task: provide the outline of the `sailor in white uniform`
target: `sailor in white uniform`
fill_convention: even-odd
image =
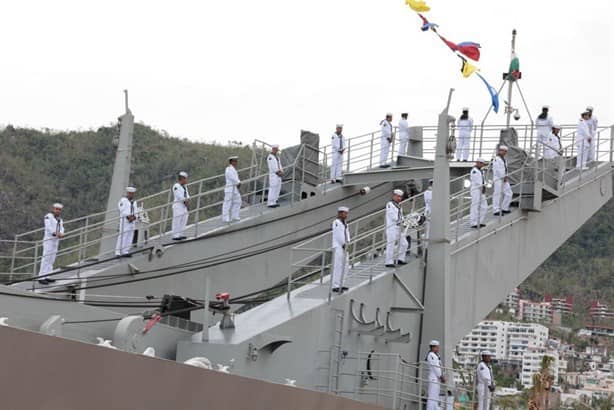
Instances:
[[[589,161],[589,155],[594,149],[592,146],[594,142],[591,133],[590,124],[589,126],[590,115],[589,111],[585,111],[580,115],[582,116],[579,122],[576,134],[577,162],[577,168],[586,168]]]
[[[56,203],[52,205],[52,211],[45,215],[44,220],[43,254],[40,263],[39,277],[43,277],[38,282],[42,284],[47,284],[55,281],[54,279],[44,276],[50,274],[53,270],[53,265],[56,258],[60,240],[64,235],[63,219],[60,217],[63,207],[62,203]]]
[[[589,146],[589,150],[587,160],[589,162],[595,160],[595,150],[597,143],[597,138],[598,118],[594,115],[592,106],[587,106],[586,110],[589,114],[588,125],[592,141],[593,141]]]
[[[408,117],[408,113],[401,113],[401,119],[398,124],[399,142],[399,150],[398,155],[407,155],[407,150],[409,142],[409,124],[407,119]]]
[[[493,162],[493,175],[494,183],[493,204],[494,216],[501,216],[510,213],[510,205],[513,194],[509,181],[507,161],[505,157],[509,148],[504,145],[500,145],[498,149],[498,153]]]
[[[178,182],[173,185],[172,191],[174,199],[172,207],[173,214],[172,225],[172,230],[173,240],[182,240],[187,238],[184,235],[185,228],[187,224],[189,215],[189,206],[190,198],[187,186],[188,173],[182,171],[178,173]]]
[[[486,189],[485,180],[482,168],[485,166],[486,162],[483,158],[478,158],[470,173],[470,193],[471,197],[470,218],[470,227],[476,229],[487,226],[484,223],[488,207],[486,197]]]
[[[553,120],[549,113],[549,106],[542,106],[542,111],[537,117],[535,121],[536,130],[537,134],[537,143],[542,144],[546,144],[551,132],[553,124]]]
[[[129,253],[133,243],[137,208],[135,201],[135,197],[136,187],[126,187],[126,196],[121,198],[118,204],[119,216],[119,232],[116,245],[115,255],[118,256],[132,257]]]
[[[428,377],[428,388],[427,403],[426,410],[438,410],[439,408],[441,383],[445,383],[445,378],[443,374],[441,360],[439,354],[440,343],[436,340],[432,340],[429,344],[429,351],[426,358],[429,370]]]
[[[488,351],[482,351],[481,353],[482,361],[478,364],[477,371],[477,392],[478,410],[490,410],[491,393],[494,392],[494,379],[492,374],[492,370],[490,366],[491,358],[491,353]]]
[[[347,217],[349,212],[349,208],[342,206],[338,208],[337,217],[332,224],[332,236],[333,260],[332,291],[340,293],[349,288],[344,286],[344,282],[347,277],[349,268],[349,255],[348,255],[350,239],[350,235],[347,223]]]
[[[385,267],[395,267],[395,256],[397,264],[405,265],[408,242],[406,238],[402,233],[403,213],[400,203],[404,195],[403,191],[399,189],[395,189],[392,196],[392,200],[386,204],[386,240]]]
[[[267,204],[269,208],[279,207],[278,200],[280,193],[282,183],[283,169],[278,155],[279,145],[272,145],[271,152],[267,157],[267,161],[269,172],[269,181],[268,202]]]
[[[459,139],[456,152],[457,161],[462,161],[466,162],[468,160],[469,156],[471,137],[472,132],[473,128],[473,119],[469,115],[469,108],[463,107],[461,115],[457,121],[457,126],[459,133]]]
[[[559,135],[561,128],[559,125],[555,124],[552,126],[552,130],[547,138],[544,142],[543,155],[545,159],[553,159],[559,157],[561,154],[561,149],[562,149]]]
[[[236,169],[238,162],[238,156],[232,156],[228,158],[229,164],[225,170],[225,178],[224,199],[222,209],[222,218],[223,222],[228,223],[232,221],[240,221],[239,213],[242,201],[241,198],[241,194],[239,190],[241,183]]]
[[[343,129],[343,124],[337,124],[335,133],[332,136],[331,140],[332,152],[331,158],[330,178],[332,183],[342,182],[341,180],[343,173],[343,162],[344,154],[346,147],[346,142],[342,133]]]
[[[425,246],[428,246],[428,240],[430,236],[430,220],[432,209],[431,207],[432,203],[432,193],[433,179],[429,180],[427,191],[424,192],[424,200],[425,208],[424,212],[425,220]]]
[[[392,121],[392,113],[387,113],[385,119],[380,122],[381,130],[380,155],[380,168],[386,168],[390,166],[387,162],[391,144],[393,143],[393,129],[391,121]]]

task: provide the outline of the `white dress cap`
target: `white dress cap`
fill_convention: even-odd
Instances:
[[[469,108],[467,107],[463,107],[462,110],[464,112],[468,112],[469,110]]]
[[[270,148],[279,148],[279,144],[274,144],[270,146],[272,147]]]
[[[593,111],[593,107],[591,106],[587,106],[586,109],[587,111],[591,112]]]
[[[399,189],[395,189],[394,191],[393,189],[393,194],[396,195],[403,196],[404,194],[404,192],[403,191]]]
[[[228,161],[234,160],[238,160],[238,156],[230,156],[229,158],[228,156]]]
[[[487,350],[482,350],[480,354],[483,356],[492,356],[491,352]]]
[[[394,115],[390,112],[389,111],[386,115],[386,117],[391,117]]]
[[[183,171],[182,171],[177,174],[181,177],[187,178],[188,176],[187,172]]]
[[[439,346],[440,344],[438,340],[432,340],[431,342],[430,340],[429,346]]]
[[[349,208],[345,206],[341,206],[339,207],[338,207],[337,211],[340,212],[349,212]]]
[[[476,161],[476,162],[487,163],[487,161],[483,158],[479,157],[481,158],[477,158]]]
[[[343,128],[343,124],[336,124],[336,128]]]
[[[138,190],[134,187],[130,186],[128,187],[126,187],[126,192],[130,193],[134,193]]]
[[[53,206],[54,207],[52,208],[63,209],[63,204],[59,203],[54,203]]]
[[[500,145],[499,148],[499,150],[503,150],[508,151],[508,147],[504,145]]]

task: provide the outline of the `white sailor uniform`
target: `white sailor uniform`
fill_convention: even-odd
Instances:
[[[115,254],[118,256],[129,253],[133,243],[136,220],[131,221],[127,220],[129,216],[136,216],[136,204],[134,200],[130,200],[126,197],[122,197],[118,203],[119,215],[119,233],[116,245]]]
[[[268,154],[267,161],[269,172],[269,184],[268,201],[267,205],[272,206],[277,205],[282,183],[282,177],[276,174],[279,171],[284,172],[282,167],[278,156],[271,153]]]
[[[341,288],[348,275],[349,267],[349,261],[348,248],[350,241],[350,234],[347,223],[338,218],[332,223],[332,244],[334,256],[333,264],[332,287],[335,288]]]
[[[187,202],[190,198],[187,186],[179,183],[175,183],[172,189],[174,200],[172,207],[173,212],[172,227],[172,232],[173,238],[180,238],[184,237],[184,233],[188,220],[189,214],[189,210]]]
[[[402,233],[403,213],[400,205],[393,201],[389,201],[386,205],[386,240],[387,242],[385,256],[385,265],[395,264],[395,251],[398,244],[398,254],[396,255],[396,259],[405,263],[408,246],[407,238]]]
[[[52,213],[48,213],[44,219],[45,228],[43,242],[43,252],[40,264],[39,276],[47,275],[53,271],[53,265],[57,255],[60,239],[58,234],[64,234],[63,220],[59,217],[57,217]]]
[[[484,223],[484,222],[488,208],[485,192],[485,181],[483,171],[477,167],[474,166],[471,171],[470,175],[471,185],[470,191],[471,195],[470,220],[470,226],[477,226]]]
[[[495,214],[499,213],[501,211],[509,211],[511,201],[513,194],[509,181],[505,181],[505,179],[508,175],[508,171],[507,160],[503,157],[497,155],[493,162],[494,191],[493,196],[493,210]]]
[[[224,199],[222,209],[222,216],[223,222],[228,222],[241,220],[239,214],[242,201],[240,191],[239,192],[240,180],[238,174],[234,166],[228,165],[225,171],[225,179],[226,181],[224,191]]]

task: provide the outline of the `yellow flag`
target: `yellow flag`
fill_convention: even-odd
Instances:
[[[463,63],[461,71],[464,78],[467,78],[473,74],[474,72],[479,71],[479,68],[469,63],[465,60],[463,60]]]
[[[430,8],[424,1],[420,0],[405,0],[405,3],[413,10],[417,12],[426,12],[430,10]]]

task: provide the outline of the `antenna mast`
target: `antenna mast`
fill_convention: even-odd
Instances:
[[[512,93],[513,85],[514,81],[508,77],[508,94],[506,108],[505,107],[506,115],[506,128],[510,129],[511,117],[514,110],[512,104]],[[512,32],[511,48],[511,52],[510,61],[514,60],[515,54],[515,44],[517,31],[514,28]]]

